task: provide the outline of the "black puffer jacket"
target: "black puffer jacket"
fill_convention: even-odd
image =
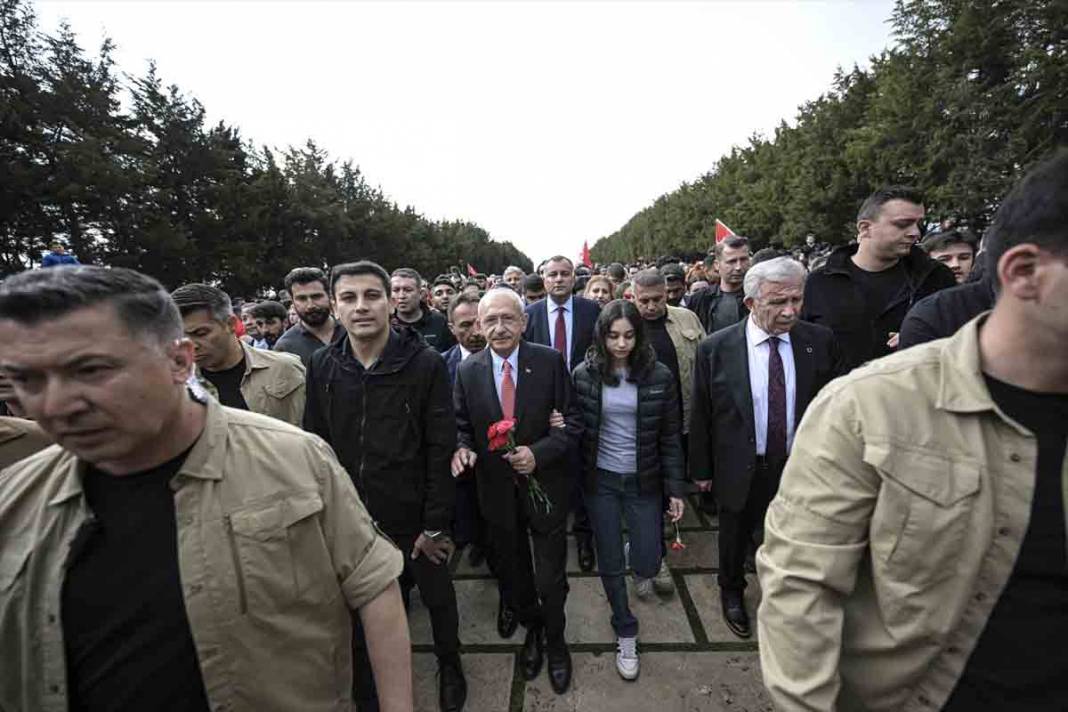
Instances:
[[[674,377],[669,369],[657,361],[638,383],[637,448],[637,466],[640,491],[646,493],[665,491],[669,496],[681,497],[685,496],[684,463],[681,441],[681,419]],[[595,492],[597,484],[597,466],[602,402],[602,382],[599,370],[588,360],[576,368],[573,375],[574,389],[583,421],[583,432],[581,442],[585,487],[587,492]]]
[[[447,530],[451,524],[456,489],[450,471],[450,460],[456,444],[456,422],[452,406],[450,382],[445,362],[414,330],[404,327],[392,331],[388,342],[378,361],[366,370],[354,356],[346,334],[313,355],[307,373],[307,398],[303,428],[327,440],[348,472],[373,519],[389,534],[416,534],[425,530]]]

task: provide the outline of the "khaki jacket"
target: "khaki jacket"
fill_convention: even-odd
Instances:
[[[706,335],[699,318],[687,308],[668,306],[666,329],[675,349],[679,368],[681,397],[683,406],[683,433],[689,433],[694,365],[698,345]]]
[[[756,556],[763,596],[758,615],[761,660],[766,684],[778,708],[785,710],[939,710],[950,695],[1012,571],[1028,526],[1035,481],[1037,440],[995,407],[981,373],[978,340],[983,315],[964,326],[954,337],[921,345],[871,363],[824,387],[804,416],[779,489],[765,520],[765,542]],[[1061,480],[1068,483],[1068,459]]]
[[[49,446],[52,442],[51,438],[33,421],[20,418],[2,416],[0,420],[0,469],[3,469]]]
[[[400,552],[376,530],[345,471],[324,441],[278,420],[208,402],[206,428],[171,482],[175,503],[179,566],[186,610],[212,712],[333,711],[352,710],[351,611],[370,601],[398,576],[403,566]],[[83,463],[56,445],[4,471],[0,483],[0,706],[4,712],[68,712],[67,686],[60,604],[65,559],[75,534],[90,515],[82,491]]]
[[[246,370],[241,384],[240,391],[250,411],[282,420],[298,427],[302,425],[306,397],[305,382],[305,369],[298,356],[287,353],[262,350],[241,342],[241,346],[245,353]],[[218,398],[217,390],[211,382],[204,378],[198,365],[196,372],[197,383],[214,398]]]

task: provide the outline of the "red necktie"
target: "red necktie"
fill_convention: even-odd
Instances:
[[[501,393],[501,404],[503,417],[506,419],[513,419],[515,410],[515,385],[511,374],[512,368],[510,362],[505,360],[503,364],[502,372]]]
[[[564,356],[565,363],[569,362],[568,355],[566,329],[566,325],[564,315],[565,309],[561,306],[557,308],[557,317],[555,325],[555,331],[554,348]]]

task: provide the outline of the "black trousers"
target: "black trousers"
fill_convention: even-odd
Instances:
[[[404,571],[399,580],[405,601],[413,585],[419,587],[420,597],[430,614],[434,645],[434,651],[439,660],[450,660],[459,656],[458,617],[455,591],[447,563],[435,564],[422,555],[413,561],[410,557],[417,535],[400,535],[386,532],[400,550],[404,560]],[[353,657],[354,663],[354,694],[359,712],[375,712],[379,709],[376,690],[362,626],[358,614],[354,613]]]
[[[719,565],[718,584],[722,591],[743,592],[746,587],[744,565],[750,546],[762,539],[763,520],[769,505],[777,490],[785,462],[769,462],[759,456],[750,483],[749,491],[742,511],[731,511],[721,506],[719,514]]]
[[[485,549],[489,541],[488,534],[488,529],[479,509],[477,484],[474,476],[456,479],[456,500],[453,527],[454,540],[458,546],[476,545]]]
[[[507,528],[490,523],[490,534],[494,543],[490,551],[493,570],[498,579],[498,586],[502,601],[516,611],[519,622],[526,628],[544,626],[548,645],[557,649],[563,646],[566,621],[564,609],[569,588],[566,576],[567,546],[565,517],[549,531],[539,531],[529,526],[531,506],[525,487],[516,487],[518,520],[516,526]]]

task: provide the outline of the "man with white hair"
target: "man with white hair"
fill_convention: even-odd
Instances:
[[[509,287],[514,290],[517,294],[521,293],[523,282],[526,276],[525,272],[517,266],[513,265],[508,267],[503,271],[502,281]]]
[[[500,288],[489,290],[479,303],[478,320],[489,347],[465,359],[457,369],[453,393],[459,444],[452,460],[452,474],[459,477],[472,467],[476,476],[480,509],[489,526],[493,568],[499,582],[502,610],[513,609],[527,632],[519,659],[525,679],[532,680],[539,674],[546,651],[551,687],[560,695],[570,686],[571,660],[564,636],[565,622],[567,540],[566,525],[572,481],[569,453],[576,447],[581,428],[581,418],[571,396],[571,380],[561,353],[550,347],[531,343],[521,338],[528,322],[521,299],[512,289]],[[514,448],[510,453],[493,447],[488,434],[491,424],[514,419]],[[535,480],[551,502],[550,507],[528,494],[529,479]],[[554,410],[565,415],[565,427],[552,427],[550,418]]]
[[[806,272],[802,265],[788,256],[762,262],[748,270],[744,279],[744,301],[749,317],[704,339],[698,348],[695,364],[691,417],[689,464],[691,477],[703,492],[714,488],[719,506],[719,582],[724,619],[732,632],[745,639],[751,635],[749,621],[743,599],[746,586],[744,561],[777,487],[797,427],[809,402],[825,384],[845,371],[835,337],[828,328],[800,321]]]

